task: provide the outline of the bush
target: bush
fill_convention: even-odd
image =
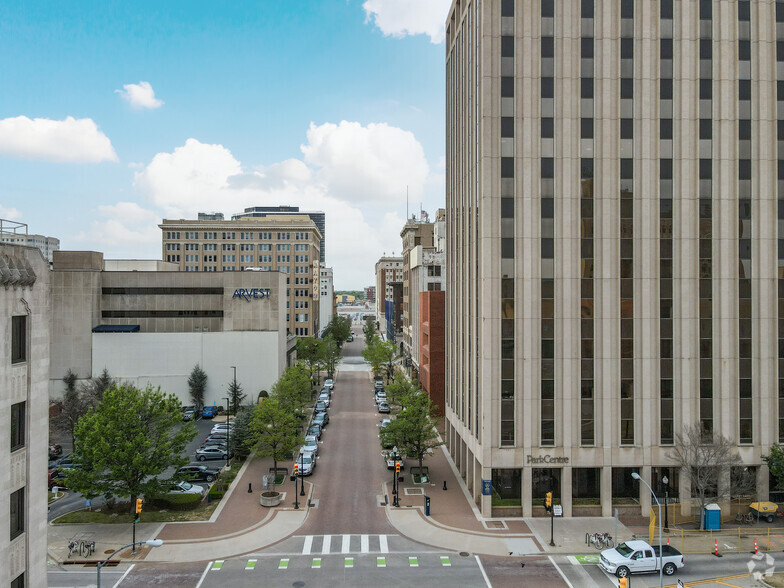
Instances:
[[[176,494],[158,498],[157,498],[152,501],[154,506],[161,509],[180,510],[178,511],[195,509],[201,502],[202,496],[198,494]]]
[[[225,491],[221,486],[220,490],[217,484],[211,487],[208,493],[208,498],[211,500],[219,500],[225,495]]]

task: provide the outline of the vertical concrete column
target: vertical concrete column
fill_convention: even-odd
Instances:
[[[679,488],[680,510],[682,516],[689,516],[691,513],[691,485],[688,476],[688,468],[682,466],[679,473]]]
[[[639,485],[641,512],[641,516],[648,517],[650,514],[650,507],[653,502],[650,491],[646,485],[641,482],[640,481]],[[640,477],[650,485],[651,479],[651,466],[642,466],[639,471]]]
[[[521,485],[522,517],[532,517],[532,468],[528,467],[522,468]]]
[[[721,501],[717,501],[723,512],[729,512],[730,500],[727,498],[731,496],[731,469],[728,467],[723,469],[719,476],[718,483],[718,496],[724,497]],[[703,513],[696,513],[701,517]]]
[[[572,517],[572,467],[565,467],[561,469],[561,503],[563,507],[563,517]]]
[[[613,516],[612,507],[612,466],[605,466],[601,468],[600,489],[600,499],[602,512],[602,516],[605,517]]]
[[[756,473],[757,501],[767,501],[769,493],[769,471],[767,467],[763,465],[757,467]]]
[[[492,478],[492,472],[491,468],[482,467],[481,464],[477,464],[477,478],[476,483],[478,490],[480,505],[480,510],[483,517],[488,518],[492,516],[492,496],[482,494],[482,480],[487,479],[488,480]]]

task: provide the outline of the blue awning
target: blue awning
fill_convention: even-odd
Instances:
[[[140,326],[138,325],[100,325],[93,328],[92,333],[125,333],[140,332]]]

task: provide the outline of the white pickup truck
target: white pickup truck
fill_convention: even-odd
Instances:
[[[621,544],[614,548],[605,550],[601,554],[600,565],[604,570],[621,578],[626,577],[632,573],[658,572],[661,564],[663,574],[669,576],[673,575],[677,569],[684,566],[683,556],[678,550],[668,545],[663,545],[663,558],[659,558],[659,547],[649,545],[646,541],[632,540]]]

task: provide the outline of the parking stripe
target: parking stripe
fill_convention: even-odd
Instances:
[[[289,558],[282,558],[279,563],[278,569],[283,570],[287,569],[288,567],[289,562]]]
[[[305,539],[302,552],[303,555],[307,555],[311,553],[311,551],[313,540],[313,536],[309,535],[305,537],[305,538]]]
[[[330,553],[331,543],[331,535],[325,535],[323,538],[322,551],[322,555],[326,555]]]
[[[245,568],[247,570],[253,570],[255,567],[257,560],[255,559],[251,559],[247,561]]]
[[[345,533],[342,537],[342,548],[341,550],[343,554],[349,553],[350,551],[350,545],[351,535],[346,535]]]
[[[369,553],[369,536],[367,535],[361,535],[361,553]]]
[[[224,560],[216,560],[212,565],[211,570],[213,571],[217,571],[221,569],[224,562]]]
[[[380,547],[379,551],[382,553],[389,553],[387,537],[386,535],[379,535],[379,541]]]

